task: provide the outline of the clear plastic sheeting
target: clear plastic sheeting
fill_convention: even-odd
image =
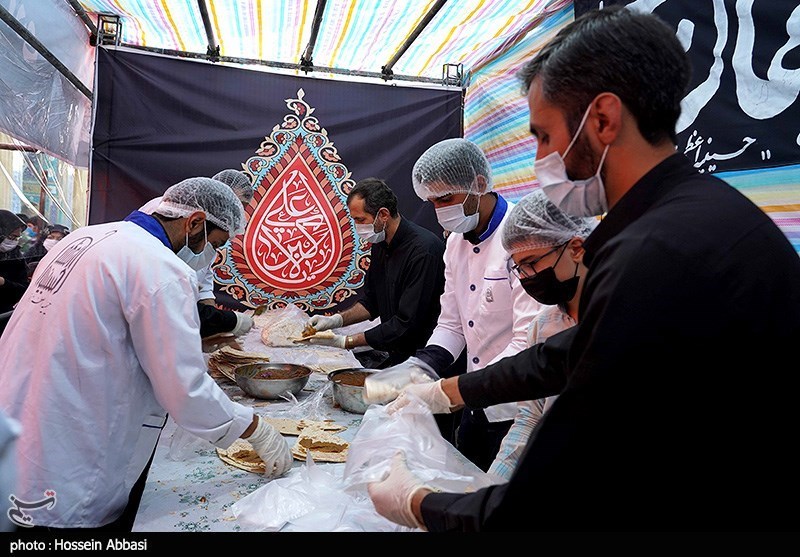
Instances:
[[[233,504],[230,510],[243,531],[331,532],[398,532],[411,530],[393,523],[377,514],[367,494],[345,492],[342,480],[342,465],[327,465],[323,468],[310,459],[300,469],[294,469],[287,477],[274,480]]]
[[[410,403],[390,415],[385,406],[377,405],[370,406],[364,415],[359,429],[349,448],[343,479],[350,493],[365,493],[368,483],[382,480],[388,475],[392,458],[399,452],[404,453],[409,470],[424,484],[443,491],[461,493],[472,492],[492,484],[493,480],[443,438],[430,411],[421,400],[415,398]]]
[[[78,168],[88,168],[92,102],[50,63],[4,22],[0,22],[0,130],[28,145],[33,146]],[[90,90],[93,85],[94,50],[89,44],[87,32],[67,3],[50,0],[31,2],[0,0],[0,4],[31,33]]]

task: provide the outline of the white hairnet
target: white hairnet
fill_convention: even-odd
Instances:
[[[196,211],[203,211],[206,215],[206,220],[227,231],[231,237],[244,232],[245,216],[241,201],[236,196],[231,188],[225,184],[215,179],[203,177],[195,177],[186,179],[168,188],[162,197],[161,202],[154,212],[167,217],[185,217]]]
[[[439,197],[450,194],[459,193],[484,194],[492,190],[491,168],[487,158],[480,148],[471,141],[461,138],[441,140],[424,152],[416,162],[412,171],[412,181],[415,192],[423,201],[433,197]],[[478,185],[477,175],[483,175],[486,181],[485,187]]]
[[[244,172],[234,169],[226,169],[215,174],[212,178],[228,185],[233,191],[243,204],[248,204],[253,197],[254,193],[253,188],[248,177]]]
[[[502,244],[505,250],[512,254],[528,250],[562,245],[574,237],[586,238],[599,222],[595,217],[584,218],[568,215],[551,202],[541,190],[536,190],[521,199],[512,209],[509,214],[503,229]]]

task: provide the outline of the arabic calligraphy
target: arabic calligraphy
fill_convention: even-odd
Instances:
[[[52,509],[56,504],[56,491],[47,489],[44,493],[45,498],[31,502],[23,501],[12,494],[7,498],[14,505],[8,509],[7,514],[8,518],[16,525],[24,527],[31,527],[34,525],[32,521],[33,517],[26,512],[41,509]]]
[[[296,156],[278,177],[255,210],[244,239],[246,257],[251,270],[265,282],[285,290],[301,290],[309,288],[327,278],[336,266],[341,252],[342,240],[335,214],[330,201],[315,180],[314,174],[301,157]]]
[[[686,147],[683,154],[688,154],[694,150],[694,167],[698,169],[702,173],[708,170],[708,172],[714,172],[717,168],[716,164],[710,164],[706,167],[703,166],[710,161],[721,161],[734,159],[744,153],[757,139],[749,137],[745,137],[741,140],[744,144],[741,148],[733,152],[727,153],[716,153],[708,152],[700,159],[703,145],[709,146],[713,142],[713,138],[703,138],[696,129],[691,134],[687,139]],[[766,155],[762,152],[762,159],[770,158],[767,150]]]

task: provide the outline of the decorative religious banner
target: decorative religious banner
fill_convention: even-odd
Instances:
[[[796,0],[715,0],[700,2],[692,0],[574,0],[575,17],[601,5],[622,4],[632,9],[655,13],[674,28],[691,61],[692,73],[689,89],[682,102],[682,114],[677,124],[678,146],[700,172],[714,172],[774,167],[800,163],[800,100],[800,6]]]
[[[191,176],[212,176],[226,167],[246,171],[254,188],[254,198],[246,208],[247,231],[220,249],[214,267],[216,304],[240,310],[260,306],[276,308],[293,303],[308,313],[332,313],[357,301],[369,262],[370,246],[359,241],[346,206],[346,196],[357,180],[373,176],[383,179],[397,196],[400,215],[441,235],[432,205],[417,198],[410,181],[413,164],[430,145],[463,134],[463,90],[456,88],[356,82],[287,75],[138,52],[127,48],[98,47],[89,218],[91,224],[121,219],[178,182]]]
[[[286,104],[291,111],[261,145],[255,156],[247,160],[245,170],[252,176],[255,190],[254,198],[246,208],[248,224],[245,234],[238,236],[221,251],[213,272],[220,289],[245,307],[266,305],[268,309],[283,307],[290,301],[308,313],[334,306],[351,296],[363,284],[370,257],[358,240],[346,206],[346,197],[353,185],[350,172],[340,158],[326,131],[312,115],[314,109],[303,100],[304,91],[300,88],[295,99],[287,99]]]

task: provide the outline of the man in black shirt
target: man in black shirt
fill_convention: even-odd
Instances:
[[[415,395],[436,412],[561,394],[537,425],[509,482],[466,494],[434,493],[415,478],[398,455],[386,480],[368,486],[377,511],[396,522],[436,530],[795,530],[800,518],[795,503],[800,495],[800,460],[793,444],[799,430],[797,348],[800,343],[800,259],[783,232],[749,199],[716,177],[698,173],[687,158],[675,151],[675,128],[689,76],[688,60],[672,29],[652,15],[615,7],[590,12],[565,27],[522,71],[529,98],[531,131],[538,139],[536,174],[549,198],[574,214],[607,214],[584,243],[587,272],[578,325],[480,371],[408,388],[389,410],[398,411]]]
[[[444,241],[432,232],[402,217],[397,211],[397,197],[381,179],[367,178],[357,182],[347,197],[347,205],[361,241],[372,243],[370,266],[366,276],[363,297],[346,311],[329,316],[315,315],[309,321],[309,325],[320,331],[332,329],[380,317],[380,324],[356,335],[335,335],[331,338],[312,338],[309,342],[349,349],[359,346],[366,346],[389,353],[389,358],[380,367],[386,367],[404,361],[425,345],[435,326],[440,312],[440,299],[444,286]]]

